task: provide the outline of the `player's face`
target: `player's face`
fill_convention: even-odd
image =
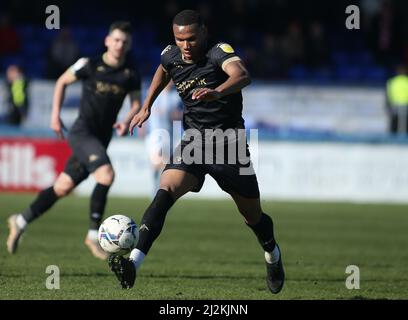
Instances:
[[[105,40],[105,44],[107,48],[108,54],[112,55],[113,56],[117,59],[119,59],[123,57],[129,50],[131,45],[131,36],[128,34],[118,29],[115,29],[107,36]]]
[[[204,27],[201,27],[196,24],[184,26],[180,26],[174,23],[173,27],[173,31],[175,38],[176,45],[179,47],[183,55],[184,59],[189,60],[194,60],[199,57],[202,52],[206,38],[206,32]]]

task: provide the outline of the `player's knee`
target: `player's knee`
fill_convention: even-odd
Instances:
[[[175,186],[173,186],[169,184],[163,183],[161,181],[159,188],[165,191],[166,191],[171,194],[174,193],[175,189]]]
[[[112,167],[109,166],[109,167],[101,169],[98,169],[95,173],[95,178],[98,183],[104,185],[109,186],[113,184],[115,177],[115,173]]]
[[[73,190],[74,186],[71,182],[63,181],[58,181],[54,184],[53,188],[55,193],[59,198],[67,196],[72,190]]]
[[[100,178],[97,182],[104,185],[109,186],[111,186],[113,184],[114,180],[115,177],[114,172],[110,172],[112,173],[108,173]]]
[[[159,189],[161,189],[168,192],[171,196],[172,198],[176,200],[177,199],[181,196],[179,191],[176,185],[172,184],[164,183],[160,183],[160,185]]]

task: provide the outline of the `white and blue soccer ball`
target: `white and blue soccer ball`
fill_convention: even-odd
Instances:
[[[130,252],[137,244],[139,236],[138,226],[136,224],[133,219],[123,215],[113,215],[104,220],[99,229],[98,234],[98,238],[100,245],[105,252],[115,255],[124,255]]]

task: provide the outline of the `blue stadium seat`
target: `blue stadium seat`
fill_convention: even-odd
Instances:
[[[104,27],[99,27],[92,29],[91,35],[95,41],[99,41],[103,42],[108,33],[108,29],[105,25]]]
[[[16,64],[24,67],[25,58],[21,55],[4,55],[0,57],[1,69],[3,71],[5,71],[7,67],[13,64]]]
[[[81,26],[73,26],[75,27],[70,27],[69,29],[74,40],[75,41],[79,43],[88,41],[88,39],[92,37],[92,30],[91,32],[88,28]]]
[[[342,51],[335,51],[337,52],[333,52],[331,57],[333,64],[337,67],[347,66],[350,62],[350,55],[348,52]]]
[[[310,74],[310,78],[313,82],[322,83],[327,83],[333,80],[333,73],[331,69],[329,68],[320,68],[316,70],[313,70]]]
[[[37,37],[37,31],[35,27],[31,25],[21,25],[16,28],[17,30],[17,32],[22,39],[24,41],[26,41],[28,39],[33,39]]]
[[[44,29],[40,34],[40,39],[43,44],[47,47],[49,47],[51,43],[56,37],[58,34],[59,30],[52,30]]]
[[[298,65],[291,68],[290,69],[288,73],[290,78],[293,80],[300,81],[307,79],[307,78],[309,75],[308,70],[302,65]]]
[[[101,51],[101,46],[94,43],[91,43],[87,42],[89,43],[84,43],[80,44],[80,54],[81,56],[92,57],[98,55]]]
[[[25,66],[26,73],[29,78],[41,78],[45,76],[46,63],[45,59],[41,60],[33,60],[32,62],[28,63],[26,63],[26,68]]]
[[[356,81],[360,80],[362,76],[362,70],[359,66],[350,65],[346,66],[336,67],[336,78],[341,81],[353,82]]]
[[[47,50],[47,46],[43,43],[39,41],[24,41],[23,44],[22,49],[22,53],[27,57],[37,57],[45,55]]]
[[[372,82],[385,83],[387,79],[388,73],[386,68],[378,66],[371,66],[364,69],[364,77],[366,81]]]
[[[356,65],[363,66],[370,66],[374,64],[374,59],[371,53],[367,51],[361,51],[359,52],[358,52],[351,54],[351,62]]]

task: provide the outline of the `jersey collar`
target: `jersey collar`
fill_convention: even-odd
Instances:
[[[103,61],[108,67],[116,69],[117,68],[119,68],[124,65],[125,61],[125,57],[122,58],[120,62],[116,65],[112,65],[107,62],[107,52],[105,52],[104,54],[103,52],[102,59]]]

